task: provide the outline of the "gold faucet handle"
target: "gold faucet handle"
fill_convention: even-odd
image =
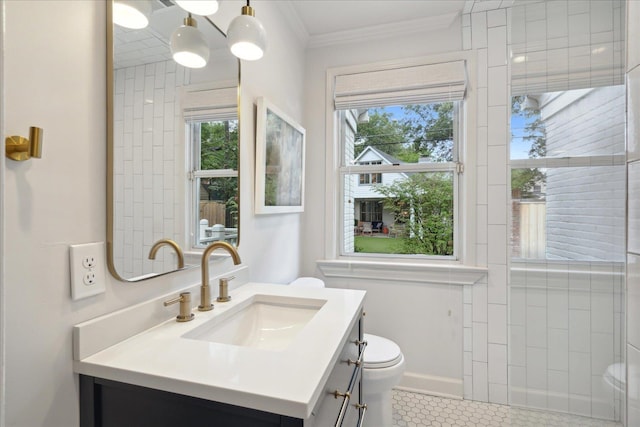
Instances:
[[[231,297],[231,296],[228,295],[228,282],[234,279],[235,279],[235,275],[230,277],[222,278],[219,279],[219,296],[217,299],[218,302],[226,302],[230,301]]]
[[[180,296],[166,301],[163,303],[165,307],[180,302],[179,315],[175,317],[178,322],[185,322],[193,320],[194,316],[191,312],[191,292],[184,292],[179,294]]]

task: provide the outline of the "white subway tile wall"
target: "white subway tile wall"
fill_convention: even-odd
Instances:
[[[640,191],[638,191],[640,179],[640,141],[638,129],[640,129],[640,28],[637,24],[640,20],[640,2],[628,1],[627,6],[627,107],[627,194],[628,202],[627,221],[628,225],[627,232],[628,245],[627,250],[627,280],[628,298],[627,303],[628,315],[627,354],[627,384],[628,392],[627,401],[628,413],[627,426],[640,425],[640,323],[638,318],[640,314],[640,243],[638,242],[640,218]],[[614,319],[615,324],[624,324],[624,317]]]
[[[477,91],[476,186],[476,262],[498,272],[506,271],[506,253],[502,250],[503,258],[497,246],[506,246],[506,194],[501,195],[492,191],[505,191],[506,179],[506,119],[507,93],[506,42],[506,10],[500,8],[502,1],[467,2],[463,18],[463,48],[476,50],[478,60]],[[465,289],[465,294],[473,297],[465,299],[465,316],[472,315],[472,323],[464,319],[464,388],[464,399],[507,403],[506,382],[507,360],[501,361],[499,347],[493,347],[489,352],[489,334],[501,334],[502,328],[497,323],[499,316],[489,317],[489,301],[507,303],[500,297],[506,294],[506,277],[490,278],[473,285],[472,290]],[[504,389],[493,387],[489,379],[500,382]],[[501,152],[502,164],[498,164]],[[489,184],[498,186],[491,189]]]
[[[622,394],[604,386],[603,376],[609,366],[623,361],[621,322],[615,320],[623,318],[624,284],[624,262],[558,262],[512,261],[511,265],[509,366],[512,405],[566,412],[609,420],[620,420]]]
[[[174,254],[168,251],[160,251],[154,261],[148,259],[149,251],[156,240],[164,238],[181,239],[174,228],[175,218],[182,218],[179,179],[176,161],[183,157],[175,150],[181,150],[183,146],[175,143],[175,133],[180,122],[179,88],[188,83],[190,73],[170,60],[146,65],[122,68],[115,71],[114,117],[114,143],[116,147],[114,159],[114,202],[115,206],[114,227],[114,240],[119,243],[114,246],[114,261],[118,272],[124,277],[133,277],[152,272],[162,272],[175,268],[177,262]]]

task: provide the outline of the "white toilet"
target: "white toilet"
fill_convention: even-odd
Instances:
[[[606,387],[610,388],[616,393],[626,393],[626,368],[624,363],[615,363],[608,366],[603,376],[603,381]]]
[[[362,373],[363,389],[363,402],[367,404],[367,410],[363,425],[373,427],[392,427],[392,398],[391,394],[392,388],[400,382],[405,369],[405,360],[400,348],[396,343],[386,338],[364,333],[364,339],[367,343],[364,356],[364,364]],[[289,284],[293,286],[320,288],[325,286],[323,280],[313,277],[300,277]]]

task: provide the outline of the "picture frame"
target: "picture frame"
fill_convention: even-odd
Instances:
[[[255,214],[261,214],[304,212],[305,174],[305,129],[262,96],[256,100],[257,108],[256,133],[256,169]]]

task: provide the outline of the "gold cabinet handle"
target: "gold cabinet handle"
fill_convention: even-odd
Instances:
[[[333,394],[336,399],[339,397],[343,397],[343,402],[341,406],[339,414],[336,422],[334,427],[340,427],[346,414],[348,408],[348,404],[351,397],[351,392],[347,391],[343,393],[339,392],[339,390],[335,390]]]
[[[357,427],[362,427],[363,425],[366,412],[367,408],[367,404],[354,404],[354,405],[358,410],[362,410],[361,415],[360,413],[359,421]]]
[[[356,340],[356,344],[360,346],[361,345],[359,356],[357,360],[355,361],[351,359],[347,359],[347,363],[350,367],[350,365],[354,364],[358,367],[360,367],[363,362],[364,353],[367,345],[367,341],[362,341]]]

